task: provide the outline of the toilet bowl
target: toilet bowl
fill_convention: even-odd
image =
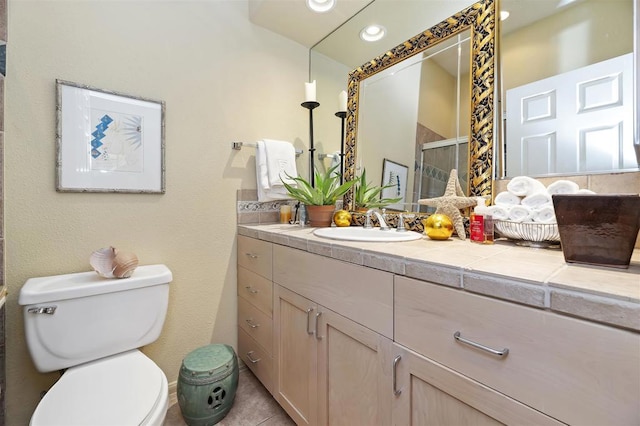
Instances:
[[[139,266],[129,279],[106,279],[89,272],[28,279],[21,290],[18,302],[23,306],[27,346],[35,366],[41,372],[64,370],[60,378],[45,394],[33,413],[30,424],[36,426],[162,426],[168,406],[168,387],[166,375],[153,361],[137,349],[158,339],[165,319],[168,303],[168,285],[172,278],[171,271],[164,265]]]
[[[168,386],[166,377],[160,368],[137,349],[78,366],[68,369],[45,395],[32,415],[30,426],[100,426],[129,425],[162,426],[168,405]],[[97,392],[101,397],[95,398]]]

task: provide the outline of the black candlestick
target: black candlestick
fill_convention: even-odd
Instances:
[[[320,104],[314,101],[306,101],[301,104],[301,106],[309,110],[309,117],[310,139],[310,146],[309,150],[310,154],[310,182],[313,188],[315,187],[314,178],[314,154],[315,150],[314,146],[313,117],[313,109],[317,108]]]
[[[339,111],[334,114],[341,119],[341,133],[340,156],[340,182],[342,185],[344,177],[343,175],[344,155],[344,148],[345,126],[345,119],[347,115],[347,111]]]

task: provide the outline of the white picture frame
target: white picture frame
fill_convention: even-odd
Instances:
[[[62,80],[56,80],[57,112],[57,124],[56,147],[57,162],[56,191],[61,192],[90,192],[165,193],[165,149],[164,102],[122,94]]]
[[[392,184],[393,186],[389,188],[384,188],[381,192],[381,199],[390,198],[396,198],[401,197],[401,199],[398,203],[386,205],[386,208],[396,210],[405,210],[407,188],[408,174],[408,167],[399,163],[390,160],[385,158],[383,161],[382,176],[381,187]]]

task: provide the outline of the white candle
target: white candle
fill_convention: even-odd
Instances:
[[[346,112],[347,110],[347,92],[343,90],[343,91],[340,92],[339,97],[339,110],[337,111]]]
[[[316,80],[312,81],[314,82],[309,83],[305,83],[305,102],[316,102]]]

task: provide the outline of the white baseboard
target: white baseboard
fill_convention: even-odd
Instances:
[[[173,381],[173,382],[168,383],[169,401],[169,406],[171,406],[177,403],[177,381]]]

